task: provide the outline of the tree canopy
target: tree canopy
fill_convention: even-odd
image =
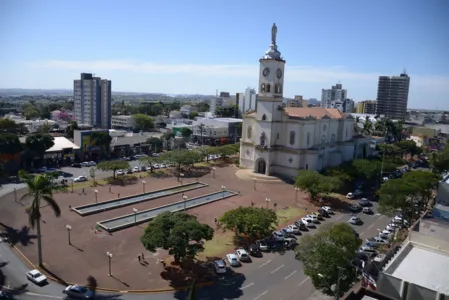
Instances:
[[[192,134],[193,133],[192,130],[186,127],[184,127],[181,129],[181,133],[182,137],[187,138],[189,138]]]
[[[243,235],[247,237],[251,240],[257,239],[266,236],[271,231],[275,229],[274,225],[277,225],[277,215],[273,210],[264,208],[252,207],[240,207],[229,211],[228,211],[219,219],[220,225],[223,229],[233,231],[237,235]]]
[[[183,165],[186,166],[193,166],[193,164],[201,161],[202,157],[200,153],[196,151],[190,151],[183,149],[176,149],[171,151],[161,154],[159,158],[161,161],[165,161],[176,164],[177,165],[177,169],[180,170]]]
[[[150,116],[143,114],[136,114],[132,116],[134,120],[135,124],[135,128],[139,130],[146,131],[154,128],[154,125],[153,120]]]
[[[361,244],[361,240],[354,234],[351,226],[346,223],[336,223],[332,224],[326,224],[321,227],[316,234],[303,236],[300,243],[295,249],[296,258],[302,262],[304,266],[304,273],[310,277],[315,288],[328,295],[334,295],[329,286],[337,283],[339,275],[339,268],[343,269],[342,277],[340,281],[340,293],[342,294],[348,291],[355,279],[355,272],[354,268],[349,262],[355,258],[355,253]]]
[[[100,148],[101,152],[100,153],[103,157],[108,155],[110,148],[110,144],[112,140],[112,138],[109,134],[108,132],[96,131],[94,131],[91,136],[93,145],[94,145],[99,148]]]
[[[200,252],[204,250],[203,246],[203,242],[212,239],[214,231],[209,225],[199,223],[195,216],[180,212],[165,212],[154,218],[147,226],[141,240],[144,247],[151,252],[156,252],[158,247],[168,251],[170,255],[173,255],[176,262],[189,258],[194,258]]]
[[[116,171],[120,169],[126,169],[130,168],[130,165],[128,161],[116,160],[114,161],[104,161],[100,162],[97,166],[97,170],[98,169],[105,171],[112,171],[113,173],[113,177],[115,180],[116,175]]]
[[[34,152],[42,159],[44,155],[46,150],[50,149],[54,144],[54,139],[51,135],[38,133],[31,135],[27,136],[25,142],[26,148]]]
[[[295,186],[307,192],[314,201],[318,195],[324,193],[328,193],[333,192],[337,190],[341,187],[342,183],[338,178],[326,176],[319,173],[315,171],[309,170],[304,170],[299,172],[299,175],[296,177]]]
[[[449,142],[442,151],[436,152],[432,152],[430,156],[430,163],[434,172],[441,173],[448,171],[449,171]]]
[[[150,145],[152,151],[156,153],[158,153],[162,150],[163,146],[163,143],[161,139],[156,137],[151,137],[147,139],[146,143]]]
[[[0,136],[0,162],[5,163],[3,162],[9,161],[22,150],[22,145],[20,142],[19,138],[16,134],[8,133],[1,133]]]

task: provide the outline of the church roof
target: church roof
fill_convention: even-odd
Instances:
[[[311,117],[318,119],[320,119],[326,116],[332,119],[341,119],[346,118],[346,115],[337,109],[335,108],[330,108],[312,107],[308,108],[296,107],[288,107],[283,109],[288,116],[292,117],[305,118],[312,116]]]

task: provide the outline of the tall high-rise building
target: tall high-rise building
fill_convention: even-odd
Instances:
[[[112,104],[111,91],[111,81],[98,77],[94,77],[93,74],[87,73],[81,73],[81,78],[78,80],[74,80],[74,102],[75,120],[80,124],[87,124],[97,128],[107,129],[111,128],[111,108]]]
[[[322,89],[321,103],[321,107],[328,108],[336,108],[340,110],[341,111],[343,111],[343,103],[347,97],[347,90],[346,90],[342,88],[342,84],[336,84],[334,87],[333,85],[331,89]]]
[[[377,103],[377,107],[376,114],[383,115],[388,118],[396,120],[405,120],[406,116],[410,81],[410,77],[404,72],[398,76],[380,76],[378,82]]]

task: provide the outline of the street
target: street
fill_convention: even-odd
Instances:
[[[198,300],[232,299],[253,300],[264,300],[323,299],[323,295],[315,290],[310,280],[304,275],[301,263],[295,259],[293,251],[288,251],[284,254],[276,253],[264,253],[263,258],[253,258],[253,262],[236,269],[236,271],[244,275],[232,277],[215,285],[197,289]],[[0,262],[8,263],[1,269],[7,277],[6,287],[14,288],[28,283],[28,287],[16,299],[29,299],[48,298],[63,299],[63,287],[51,281],[47,286],[39,287],[26,280],[25,273],[30,269],[12,250],[8,244],[0,243]],[[383,228],[389,223],[390,219],[379,214],[369,215],[358,213],[364,224],[359,226],[352,225],[354,229],[360,233],[360,238],[365,239],[377,235],[378,230]],[[151,299],[160,300],[186,299],[188,292],[178,292],[156,293],[151,295]],[[98,293],[96,299],[148,299],[148,295],[131,294],[115,295]],[[347,222],[351,214],[337,214],[322,222]],[[317,229],[311,229],[308,234],[312,234]],[[377,202],[372,209],[376,210]]]

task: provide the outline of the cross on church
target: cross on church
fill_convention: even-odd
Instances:
[[[288,161],[291,163],[289,164],[291,164],[293,160],[291,156]]]

